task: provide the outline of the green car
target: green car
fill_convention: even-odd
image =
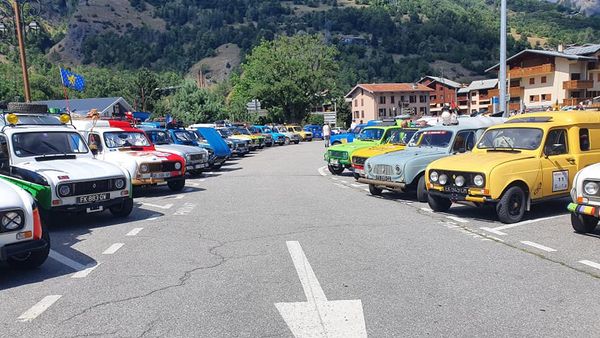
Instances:
[[[363,129],[360,134],[356,137],[352,143],[345,143],[329,147],[327,151],[324,155],[324,159],[328,164],[328,168],[331,173],[335,175],[340,175],[346,168],[351,169],[351,161],[353,152],[359,149],[380,145],[385,143],[393,130],[406,129],[396,125],[390,126],[384,126],[378,125],[376,126],[370,126]]]

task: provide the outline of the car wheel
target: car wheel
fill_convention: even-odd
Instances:
[[[339,175],[343,173],[344,169],[345,169],[344,166],[340,165],[334,166],[336,165],[328,165],[328,168],[331,173],[335,175]]]
[[[172,191],[176,191],[177,192],[183,190],[183,189],[185,186],[185,179],[182,179],[178,180],[168,181],[168,186]]]
[[[133,198],[126,198],[120,205],[114,206],[109,209],[111,213],[114,217],[120,218],[124,218],[129,216],[133,210],[134,203],[133,202]]]
[[[420,202],[427,202],[428,200],[428,195],[425,182],[425,176],[423,175],[419,178],[416,189],[417,200]]]
[[[299,144],[300,142],[300,140],[296,140],[298,141],[294,141],[294,144]]]
[[[335,141],[331,144],[334,145],[336,145],[343,144],[339,141]]]
[[[290,139],[286,137],[284,143],[285,145],[289,145],[290,143]]]
[[[46,260],[49,254],[50,248],[50,237],[48,232],[46,228],[42,226],[42,238],[46,241],[47,245],[45,249],[16,256],[7,259],[7,263],[12,267],[18,269],[33,269],[38,267],[42,265]]]
[[[598,219],[592,216],[571,213],[571,223],[574,230],[578,233],[589,233],[593,232],[598,224]]]
[[[428,194],[427,200],[430,207],[433,211],[438,212],[445,212],[449,210],[452,204],[451,200],[447,199],[447,198],[435,196],[430,194]]]
[[[382,195],[383,189],[379,188],[372,184],[370,184],[369,187],[369,192],[373,195],[378,196]]]
[[[521,187],[517,186],[513,186],[508,189],[503,195],[497,205],[496,210],[499,220],[503,223],[509,224],[514,223],[521,221],[525,212],[526,204],[526,194]]]
[[[356,173],[353,173],[353,178],[354,176],[355,180],[358,180],[360,177],[360,175]]]

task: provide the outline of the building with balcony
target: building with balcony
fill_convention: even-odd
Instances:
[[[430,112],[434,115],[439,114],[444,106],[458,106],[458,90],[464,87],[466,87],[457,82],[441,77],[429,76],[425,76],[418,81],[417,83],[424,85],[432,89],[433,91],[430,95]]]
[[[507,61],[508,70],[510,110],[531,109],[536,110],[559,106],[568,106],[577,105],[586,100],[600,95],[600,67],[598,58],[600,54],[600,45],[592,44],[587,44],[582,46],[570,46],[566,48],[559,46],[557,51],[541,50],[524,50],[511,57]],[[490,71],[498,71],[499,64],[487,70]],[[492,95],[496,96],[499,94],[496,90]]]
[[[463,101],[459,101],[459,109],[467,108],[467,112],[471,113],[485,111],[491,111],[490,107],[492,103],[493,92],[498,88],[498,79],[488,79],[486,80],[478,80],[474,81],[465,89],[461,90],[461,100]],[[467,104],[465,106],[464,101],[465,97],[467,100]],[[464,104],[461,106],[461,102]],[[466,97],[464,95],[466,92]]]
[[[430,114],[430,95],[434,90],[424,85],[417,83],[382,83],[380,84],[357,84],[345,97],[346,101],[351,104],[352,117],[352,121],[356,123],[365,122],[372,120],[379,120],[387,118],[392,118],[399,115],[410,114],[417,117]]]

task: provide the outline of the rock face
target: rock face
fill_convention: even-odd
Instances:
[[[587,15],[596,15],[600,14],[600,0],[548,0],[549,2],[558,3],[567,6],[572,7],[579,10],[583,13]]]

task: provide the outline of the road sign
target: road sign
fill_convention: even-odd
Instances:
[[[247,110],[249,111],[253,111],[255,112],[261,110],[261,104],[259,100],[257,99],[255,99],[247,103]]]
[[[324,123],[331,124],[335,124],[337,120],[337,112],[323,112],[324,119]]]

